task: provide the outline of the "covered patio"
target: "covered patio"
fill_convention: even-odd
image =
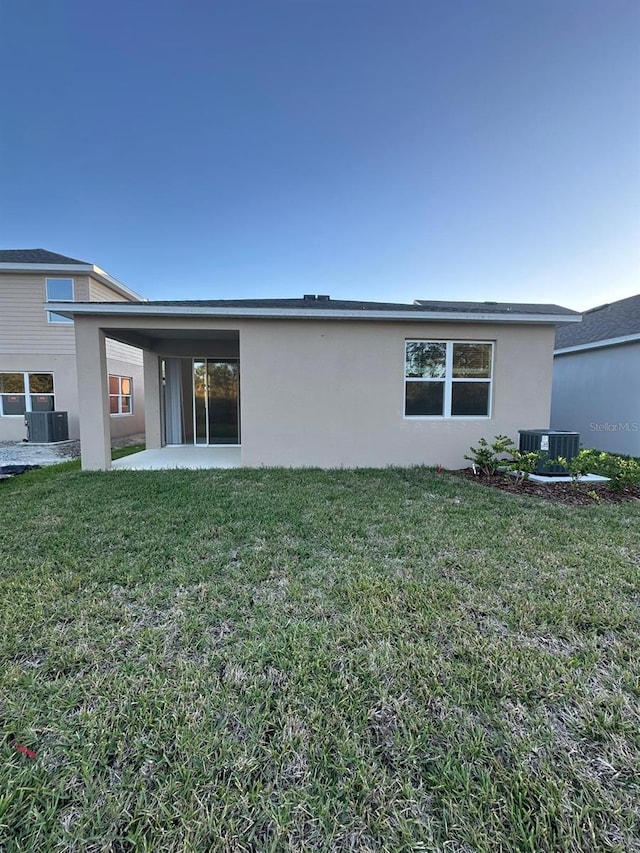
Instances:
[[[232,468],[241,466],[239,326],[232,321],[206,318],[154,316],[152,323],[141,324],[138,317],[116,311],[115,316],[75,316],[76,346],[79,357],[80,420],[83,469],[142,470]],[[140,348],[143,358],[146,450],[111,462],[105,437],[109,423],[108,394],[103,378],[106,338]],[[125,303],[112,307],[130,312],[132,307]],[[97,311],[109,310],[103,305]]]

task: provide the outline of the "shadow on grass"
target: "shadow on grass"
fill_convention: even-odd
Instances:
[[[20,476],[21,481],[24,482],[31,480],[39,481],[56,477],[60,475],[77,472],[81,471],[81,459],[75,459],[69,461],[42,466],[41,468],[31,470]],[[112,450],[111,459],[117,459],[143,451],[146,447],[141,444],[114,449]]]

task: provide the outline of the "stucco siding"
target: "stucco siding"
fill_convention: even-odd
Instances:
[[[0,372],[52,373],[54,378],[55,410],[68,412],[69,433],[71,438],[77,438],[79,434],[77,381],[75,356],[56,353],[49,354],[17,355],[0,354]],[[0,416],[0,441],[20,441],[26,437],[26,429],[23,416]]]
[[[110,358],[108,354],[108,345],[107,348],[107,368],[109,374],[131,377],[133,381],[133,413],[129,415],[110,415],[110,432],[112,437],[119,437],[144,432],[145,428],[144,403],[144,385],[142,364],[133,364],[129,361]]]
[[[301,323],[271,322],[240,329],[242,465],[267,465],[341,467],[429,464],[455,468],[465,465],[464,454],[480,437],[505,433],[517,439],[517,429],[549,426],[553,333],[551,328],[459,324],[351,323],[311,322]],[[404,417],[404,341],[410,338],[495,341],[493,409],[490,418],[414,419]]]
[[[57,411],[64,411],[68,412],[69,438],[79,438],[78,390],[75,355],[50,354],[37,355],[0,355],[0,372],[52,373],[54,378],[55,407]],[[142,366],[125,361],[107,359],[108,373],[133,377],[134,411],[133,416],[111,416],[110,421],[111,433],[112,437],[128,435],[144,431],[144,390]],[[23,416],[0,416],[0,441],[20,441],[26,437],[26,430]]]
[[[438,464],[453,468],[465,465],[464,453],[481,438],[503,433],[517,438],[517,429],[549,427],[554,331],[552,326],[462,323],[345,321],[319,320],[289,321],[138,316],[134,317],[80,317],[77,324],[87,329],[80,339],[95,340],[89,330],[103,325],[144,337],[145,330],[154,332],[153,353],[160,355],[185,355],[205,356],[203,342],[211,340],[211,352],[219,347],[213,343],[219,330],[239,332],[242,465],[269,465],[339,467]],[[490,418],[412,419],[404,417],[404,351],[405,339],[422,339],[494,341],[493,405]],[[159,398],[155,393],[147,399],[146,424],[160,423]],[[88,464],[94,465],[101,453],[99,435],[87,453]],[[86,430],[92,441],[94,432]]]
[[[580,431],[582,445],[608,451],[640,456],[640,342],[557,355],[554,360],[551,424],[553,428]]]

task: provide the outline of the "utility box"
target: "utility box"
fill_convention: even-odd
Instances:
[[[568,463],[579,453],[580,437],[579,432],[545,429],[534,429],[532,430],[519,430],[519,449],[521,453],[536,452],[542,454],[536,470],[536,474],[551,474],[566,473],[566,468],[551,463],[562,456]]]
[[[69,435],[68,430],[68,419],[67,412],[57,411],[50,412],[27,412],[25,415],[25,422],[27,429],[27,440],[31,442],[40,443],[53,443],[68,440]]]

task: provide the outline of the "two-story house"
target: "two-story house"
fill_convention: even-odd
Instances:
[[[79,438],[79,425],[76,350],[73,320],[45,309],[44,302],[55,300],[70,302],[138,302],[142,298],[95,265],[41,249],[0,250],[0,441],[26,439],[25,413],[31,411],[67,411],[70,438]],[[144,400],[142,352],[134,347],[109,339],[106,350],[109,395],[110,427],[112,437],[128,435],[144,431]]]

